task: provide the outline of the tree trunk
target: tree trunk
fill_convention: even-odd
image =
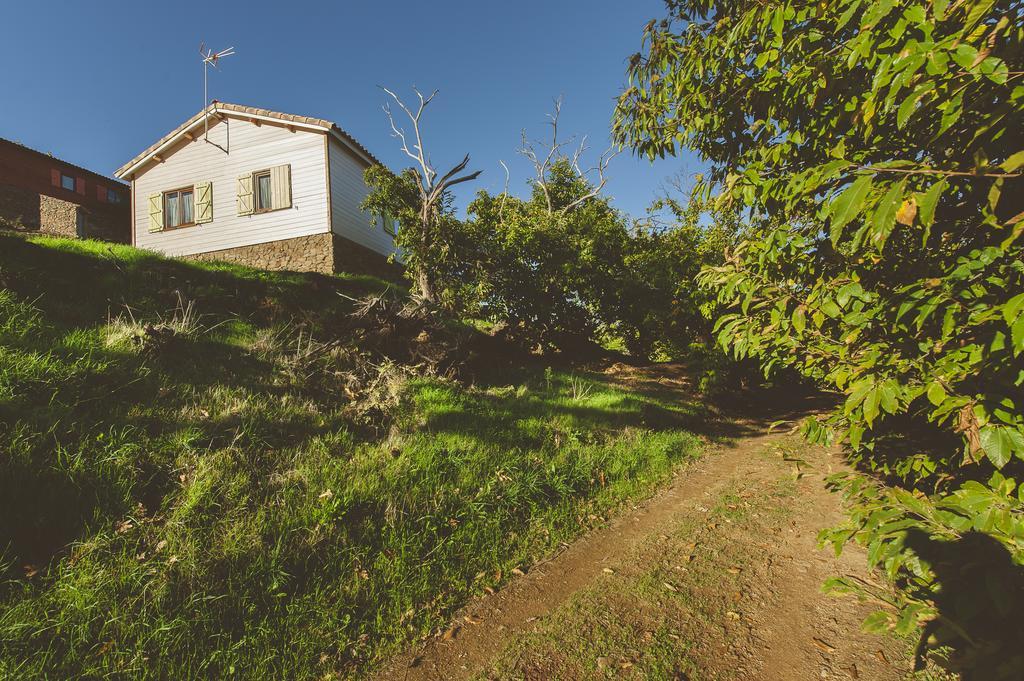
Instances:
[[[423,301],[431,305],[435,305],[438,303],[436,289],[433,279],[425,268],[421,266],[417,274],[417,285],[419,294]]]
[[[431,264],[424,262],[432,246],[432,219],[433,204],[425,198],[420,210],[421,230],[421,250],[416,280],[419,294],[423,301],[433,306],[439,303]]]

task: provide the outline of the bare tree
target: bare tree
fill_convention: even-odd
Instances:
[[[522,146],[518,152],[531,162],[534,167],[536,184],[542,189],[546,202],[549,215],[558,212],[567,213],[599,194],[607,182],[605,172],[610,162],[620,152],[610,147],[599,156],[595,165],[586,169],[581,168],[582,157],[588,149],[586,135],[581,139],[579,145],[575,145],[574,138],[559,141],[558,125],[563,101],[561,96],[554,100],[554,112],[547,115],[551,129],[550,141],[529,142],[525,129],[522,133]],[[549,183],[549,172],[559,159],[566,159],[574,173],[593,188],[555,211]],[[569,147],[573,148],[571,156],[566,151]]]
[[[440,175],[432,164],[429,153],[425,150],[421,128],[421,119],[426,108],[437,94],[437,90],[425,97],[418,89],[412,87],[419,101],[415,112],[396,94],[387,88],[382,87],[407,116],[411,124],[413,142],[411,146],[405,129],[396,124],[390,103],[385,103],[383,109],[388,118],[394,136],[400,140],[402,151],[417,163],[413,167],[420,195],[419,215],[421,231],[420,248],[427,254],[434,245],[438,223],[438,211],[447,190],[458,184],[476,179],[483,171],[476,171],[460,175],[467,168],[470,158],[469,154],[445,173]],[[436,304],[438,300],[435,279],[429,267],[421,262],[416,276],[419,293],[424,302]]]

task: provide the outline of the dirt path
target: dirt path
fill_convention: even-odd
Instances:
[[[499,592],[471,603],[458,615],[448,633],[400,655],[377,677],[381,679],[443,679],[480,678],[545,679],[634,678],[699,679],[901,679],[909,670],[904,646],[894,641],[860,633],[859,624],[872,608],[851,599],[839,599],[821,594],[822,581],[835,574],[865,575],[863,553],[850,548],[839,558],[816,547],[817,530],[840,519],[839,500],[825,489],[823,478],[843,465],[836,452],[803,444],[795,435],[769,434],[762,422],[742,423],[748,434],[728,446],[716,446],[703,459],[677,474],[672,483],[649,500],[531,569]]]

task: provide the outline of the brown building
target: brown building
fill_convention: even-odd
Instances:
[[[68,237],[93,238],[125,243],[131,241],[130,198],[129,187],[120,182],[0,137],[0,228],[39,232]]]

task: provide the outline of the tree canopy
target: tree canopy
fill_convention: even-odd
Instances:
[[[910,2],[849,0],[769,3],[668,0],[668,17],[645,27],[642,52],[631,59],[614,126],[617,139],[650,158],[692,148],[711,166],[700,192],[749,215],[751,228],[724,265],[704,270],[703,282],[728,310],[717,319],[718,339],[738,357],[758,357],[766,371],[789,366],[844,396],[841,405],[825,418],[808,420],[804,430],[815,440],[844,442],[859,472],[836,481],[850,498],[850,522],[825,535],[839,550],[847,540],[862,542],[898,588],[897,595],[838,580],[835,589],[867,591],[888,604],[867,624],[907,632],[922,624],[935,658],[984,678],[1019,678],[1022,627],[1006,610],[1021,594],[991,562],[979,569],[970,598],[950,598],[962,585],[943,583],[943,565],[933,557],[949,546],[969,548],[979,535],[1014,565],[1024,564],[1024,415],[1024,254],[1021,247],[1024,230],[1024,58],[1021,2]]]

